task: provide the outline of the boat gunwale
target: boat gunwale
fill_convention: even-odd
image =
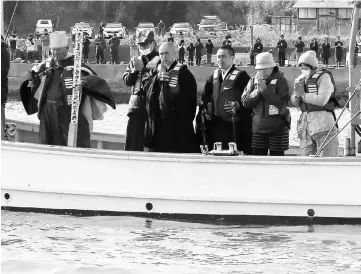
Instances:
[[[170,162],[186,162],[229,164],[251,164],[274,165],[310,165],[361,166],[361,158],[356,156],[346,157],[326,157],[288,156],[211,156],[207,156],[199,154],[163,153],[151,152],[122,151],[87,148],[78,148],[58,146],[37,144],[1,141],[2,149],[12,150],[14,151],[25,150],[29,152],[34,152],[46,154],[52,154],[68,156],[89,157],[93,158],[114,159],[136,160],[147,161]]]

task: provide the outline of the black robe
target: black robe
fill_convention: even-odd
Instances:
[[[38,117],[40,121],[39,132],[41,144],[66,146],[67,142],[70,119],[71,105],[67,105],[67,98],[62,87],[60,77],[65,67],[74,65],[74,56],[71,56],[60,62],[59,66],[54,66],[54,60],[51,58],[51,69],[46,69],[46,60],[39,64],[39,69],[37,73],[33,72],[33,79],[34,87],[28,87],[29,81],[25,81],[21,86],[20,91],[21,98],[25,109],[28,115],[38,113]],[[94,71],[82,63],[82,67],[86,68],[87,72],[82,71],[83,86],[82,91],[81,101],[78,118],[78,124],[77,147],[90,147],[90,134],[88,122],[80,110],[86,94],[95,99],[103,102],[115,109],[115,102],[106,81],[98,77]],[[34,97],[41,81],[38,73],[45,72],[46,77],[39,104],[37,99]],[[49,100],[49,96],[51,99],[56,98],[58,100]]]
[[[196,81],[193,75],[189,70],[186,65],[182,65],[179,70],[178,81],[179,91],[175,94],[170,93],[168,87],[160,83],[157,69],[152,70],[152,79],[148,82],[146,100],[147,116],[146,127],[145,146],[150,148],[157,152],[190,153],[196,153],[201,151],[197,145],[195,133],[193,125],[193,121],[195,117],[197,104],[197,86]],[[176,66],[177,62],[175,60],[168,70],[172,70]]]
[[[237,148],[245,153],[245,154],[250,155],[252,150],[251,146],[252,138],[252,110],[247,109],[242,105],[241,98],[244,90],[247,85],[250,78],[246,71],[241,71],[235,80],[234,87],[240,92],[240,96],[237,100],[240,106],[240,110],[238,111],[240,119],[236,124],[236,134]],[[212,150],[214,142],[222,142],[223,149],[228,149],[228,143],[234,141],[233,130],[233,126],[232,122],[225,121],[219,116],[213,116],[211,120],[205,120],[205,126],[206,130],[205,132],[208,148]],[[199,145],[203,144],[201,118],[202,109],[207,109],[207,105],[210,101],[212,104],[212,109],[214,109],[213,100],[213,72],[207,80],[203,91],[199,110],[196,121],[197,122],[196,129],[198,143]],[[233,65],[225,77],[232,73],[237,68]],[[223,79],[220,79],[220,83],[222,83]]]

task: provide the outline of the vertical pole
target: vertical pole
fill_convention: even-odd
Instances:
[[[4,5],[4,1],[1,1],[1,14],[2,18],[1,23],[1,33],[5,38],[4,28],[5,30],[5,16]]]
[[[83,36],[83,29],[77,28],[75,32],[75,39],[74,58],[73,81],[72,101],[71,114],[71,120],[69,125],[68,138],[68,146],[76,147],[77,143],[78,119],[79,110],[79,106],[81,101],[81,70],[82,46]]]
[[[349,67],[349,86],[351,87],[355,84],[353,83],[352,82],[352,68],[354,64],[354,50],[356,42],[357,28],[358,21],[359,17],[359,13],[361,8],[361,0],[357,0],[354,5],[353,16],[350,38],[349,47],[349,61],[348,59]],[[355,156],[356,154],[356,144],[355,127],[356,126],[351,123],[350,124],[350,156]]]

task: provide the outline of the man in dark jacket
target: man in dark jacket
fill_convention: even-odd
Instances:
[[[144,151],[144,133],[146,116],[145,95],[145,85],[150,77],[150,70],[155,67],[160,59],[156,48],[154,31],[150,31],[146,32],[142,32],[137,39],[137,42],[141,56],[133,57],[126,69],[123,76],[124,83],[131,88],[131,95],[129,103],[129,109],[127,114],[129,118],[126,131],[126,135],[125,150],[130,151]]]
[[[114,64],[118,64],[119,62],[119,50],[120,40],[115,33],[113,37],[111,38],[109,42],[110,46],[111,58],[111,63]]]
[[[186,65],[182,65],[175,60],[176,49],[173,43],[166,42],[162,44],[159,49],[161,61],[153,72],[149,87],[147,90],[147,111],[146,134],[145,145],[157,152],[190,153],[194,153],[199,152],[196,141],[196,138],[193,125],[193,121],[195,117],[197,104],[197,86],[195,78]]]
[[[286,53],[287,43],[284,39],[284,36],[282,35],[281,34],[280,39],[277,44],[278,52],[278,61],[280,66],[284,66],[285,64],[285,59]]]
[[[10,67],[10,56],[9,54],[7,45],[3,39],[3,36],[1,36],[1,140],[4,140],[5,132],[5,105],[7,100],[8,92],[8,74]]]
[[[68,133],[71,117],[73,82],[73,76],[74,56],[68,53],[68,40],[65,33],[55,32],[50,34],[50,47],[52,50],[52,57],[33,67],[29,72],[27,76],[27,80],[21,85],[20,92],[21,98],[28,116],[37,112],[40,123],[39,130],[40,142],[43,144],[65,146],[68,144]],[[106,81],[97,76],[95,72],[82,63],[81,69],[82,79],[82,94],[79,108],[78,121],[77,146],[90,148],[90,132],[92,128],[92,120],[101,119],[103,115],[97,116],[105,111],[103,107],[98,108],[99,104],[106,103],[115,109],[115,103]]]
[[[201,65],[202,54],[203,44],[201,42],[200,38],[198,38],[196,43],[195,45],[196,61],[196,65],[199,66]]]
[[[250,78],[246,71],[241,71],[236,68],[233,63],[235,56],[234,49],[226,44],[218,50],[217,55],[218,68],[211,74],[207,80],[202,94],[202,98],[197,118],[197,137],[199,144],[202,144],[202,134],[205,134],[208,147],[212,149],[214,142],[222,142],[223,149],[228,149],[228,143],[236,141],[238,150],[242,151],[249,156],[252,151],[251,145],[252,133],[252,121],[251,117],[252,111],[243,107],[241,100],[241,96]],[[237,120],[236,121],[236,137],[233,133],[233,126],[231,116],[233,106],[235,107]],[[206,132],[202,132],[202,115],[204,115]]]
[[[297,40],[295,44],[296,52],[296,60],[298,63],[298,60],[302,54],[305,46],[304,42],[302,41],[302,37],[298,37],[298,42]]]
[[[207,64],[209,65],[211,64],[211,60],[213,52],[214,45],[213,44],[211,40],[212,39],[208,39],[208,42],[206,44],[207,60]]]
[[[194,56],[195,48],[193,44],[194,43],[190,43],[190,44],[187,48],[186,50],[188,51],[188,66],[193,66],[193,62]]]
[[[90,41],[88,37],[88,35],[84,35],[83,42],[83,50],[82,48],[83,59],[84,63],[88,63],[88,57],[89,51]],[[74,43],[75,41],[75,34],[74,36]]]
[[[103,34],[99,34],[99,37],[95,40],[96,48],[96,59],[97,64],[103,64],[105,63],[104,56],[104,51],[106,47],[106,42],[104,38],[103,39]]]

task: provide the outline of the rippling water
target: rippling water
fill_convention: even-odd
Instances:
[[[312,227],[302,226],[291,227],[277,226],[270,227],[226,226],[155,220],[131,217],[79,217],[2,211],[2,258],[1,273],[32,273],[36,274],[71,273],[118,273],[266,273],[361,273],[361,226],[316,226]]]

